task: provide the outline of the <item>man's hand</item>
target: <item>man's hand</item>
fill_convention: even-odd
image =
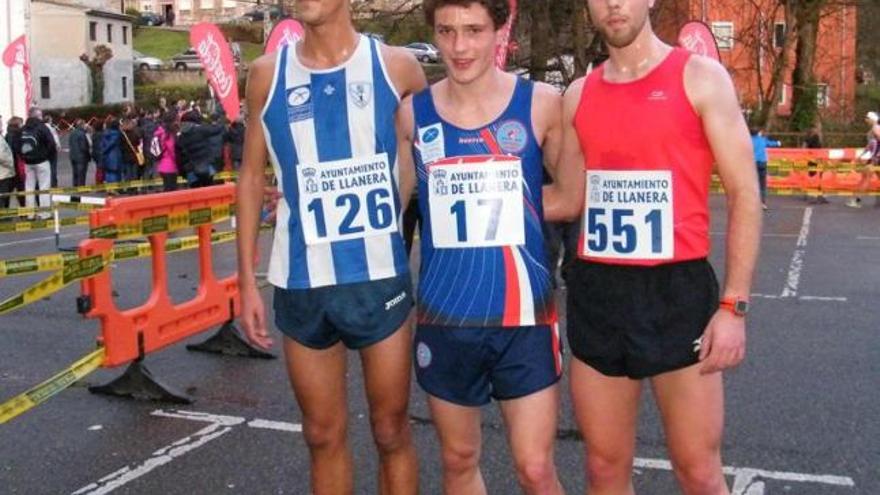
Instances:
[[[734,314],[724,309],[719,309],[711,319],[699,342],[699,360],[703,363],[700,370],[701,374],[708,374],[736,367],[745,357],[745,318]]]
[[[269,224],[274,225],[276,220],[278,203],[281,197],[281,195],[276,186],[271,185],[264,188],[264,204],[265,214],[261,221]]]
[[[273,344],[273,340],[269,335],[267,330],[265,318],[265,310],[262,298],[256,286],[248,288],[242,288],[240,296],[241,300],[241,312],[239,318],[244,330],[245,335],[250,343],[262,349],[267,350],[271,348]]]

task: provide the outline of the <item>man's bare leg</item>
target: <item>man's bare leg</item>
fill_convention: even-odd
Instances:
[[[651,380],[657,403],[661,413],[669,452],[677,480],[686,495],[725,495],[729,493],[722,471],[721,455],[720,451],[723,431],[724,405],[722,373],[700,374],[700,363],[689,367],[655,376]]]
[[[416,494],[418,490],[418,461],[412,439],[408,413],[408,406],[410,394],[412,355],[412,319],[410,318],[401,328],[388,338],[361,351],[367,397],[370,409],[370,418],[373,436],[380,457],[379,494]]]
[[[634,491],[632,484],[632,469],[635,447],[638,409],[641,392],[641,382],[624,377],[610,377],[603,375],[583,362],[573,358],[570,365],[571,389],[576,419],[584,440],[587,453],[588,493],[592,495],[632,495]]]
[[[558,420],[559,398],[559,386],[555,385],[521,398],[499,402],[506,423],[508,439],[511,447],[519,481],[524,492],[530,495],[559,495],[563,493],[558,477],[554,461],[554,444]]]
[[[443,494],[448,495],[487,495],[486,487],[479,468],[481,449],[481,431],[480,427],[481,413],[479,407],[467,407],[454,404],[429,395],[429,404],[441,447],[443,470]]]
[[[353,493],[353,469],[352,458],[347,436],[347,399],[345,378],[347,353],[346,349],[340,342],[326,350],[317,350],[306,347],[285,336],[284,347],[288,372],[303,419],[303,434],[310,452],[312,493],[316,495],[344,495]]]

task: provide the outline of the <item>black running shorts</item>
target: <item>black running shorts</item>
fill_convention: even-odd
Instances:
[[[607,376],[623,376],[640,379],[683,368],[698,363],[698,341],[719,305],[719,286],[714,272],[707,260],[701,259],[651,267],[602,264],[579,260],[573,263],[567,277],[567,337],[573,356]]]

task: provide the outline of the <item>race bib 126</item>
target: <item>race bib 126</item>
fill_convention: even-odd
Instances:
[[[395,213],[392,180],[392,173],[387,154],[382,154],[314,164],[300,164],[297,168],[299,199],[299,209],[305,240],[307,245],[356,239],[396,232],[398,227]]]
[[[522,165],[519,158],[511,156],[480,156],[451,158],[437,161],[429,167],[428,187],[432,237],[434,246],[440,248],[470,248],[524,245],[525,241],[524,222]]]
[[[583,218],[584,241],[582,255],[599,258],[657,260],[674,258],[673,199],[673,179],[670,171],[587,171],[586,184],[586,206]]]

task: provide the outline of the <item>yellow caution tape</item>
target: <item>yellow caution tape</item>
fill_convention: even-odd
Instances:
[[[101,366],[104,360],[104,348],[102,347],[80,359],[67,368],[40,384],[17,396],[5,402],[0,405],[0,424],[5,423],[44,402],[53,396],[69,387]]]
[[[7,314],[62,290],[71,283],[91,277],[105,270],[112,261],[147,257],[151,255],[151,248],[149,242],[132,245],[116,246],[104,256],[97,255],[86,258],[65,259],[65,255],[50,255],[45,257],[17,260],[13,266],[19,270],[18,274],[40,272],[41,260],[45,267],[58,262],[57,256],[61,256],[61,269],[42,281],[30,287],[23,292],[0,301],[0,315]],[[171,239],[166,242],[166,252],[174,252],[195,249],[199,246],[198,236],[190,236],[185,238]],[[231,231],[212,234],[212,243],[224,243],[236,239],[236,233]],[[37,269],[26,272],[22,271],[35,265]]]
[[[40,213],[50,213],[56,208],[52,207],[32,207],[30,208],[16,208],[0,209],[0,218],[4,218],[21,217],[33,215]],[[104,207],[101,205],[84,203],[62,202],[55,202],[54,206],[61,209],[80,211],[89,211]]]
[[[194,209],[189,211],[166,215],[160,215],[143,219],[140,223],[112,225],[90,229],[90,238],[123,239],[138,237],[163,232],[167,232],[214,223],[229,218],[233,212],[233,206],[228,204],[218,206]]]
[[[0,222],[0,234],[5,233],[16,233],[41,230],[53,229],[55,225],[53,218],[47,219],[16,222]],[[61,227],[88,225],[89,221],[89,216],[78,216],[74,217],[64,217],[59,219],[59,223]]]

